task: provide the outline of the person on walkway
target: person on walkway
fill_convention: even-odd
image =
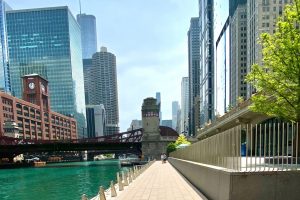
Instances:
[[[163,154],[163,163],[166,163],[167,159],[167,155],[165,154]]]
[[[161,159],[163,165],[164,162],[164,154],[161,154]]]

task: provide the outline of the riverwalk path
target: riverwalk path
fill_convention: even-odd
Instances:
[[[162,161],[156,161],[146,170],[134,181],[121,192],[118,192],[118,197],[111,197],[106,199],[113,200],[206,200],[206,198],[177,171],[171,164],[167,163],[162,164]]]

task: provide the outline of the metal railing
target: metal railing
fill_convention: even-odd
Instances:
[[[299,145],[300,145],[299,136],[299,127],[298,123],[284,123],[279,123],[249,124],[240,125],[195,143],[184,149],[179,149],[171,153],[171,157],[182,159],[215,166],[222,167],[226,169],[230,169],[236,171],[274,171],[295,170],[300,169],[300,160],[299,156],[300,152]]]

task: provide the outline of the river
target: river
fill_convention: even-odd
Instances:
[[[117,160],[102,160],[104,161],[82,162],[48,164],[46,167],[38,168],[4,169],[0,171],[0,199],[4,200],[71,200],[80,199],[82,194],[87,194],[89,198],[96,196],[100,185],[105,186],[105,190],[109,185],[110,181],[116,179],[116,172],[123,170],[127,170],[126,168],[122,168]]]

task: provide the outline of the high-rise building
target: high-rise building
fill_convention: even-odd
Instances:
[[[8,48],[7,37],[6,18],[6,11],[8,11],[12,9],[10,7],[5,1],[1,0],[0,1],[0,46],[1,44],[0,51],[1,49],[0,56],[0,90],[8,92],[11,90],[10,84],[9,69]]]
[[[230,95],[230,43],[229,20],[229,0],[215,0],[214,3],[213,13],[214,31],[213,37],[214,49],[214,93],[213,91],[214,97],[214,115],[222,115],[229,109],[230,105],[229,99]],[[213,116],[212,120],[215,118]]]
[[[245,81],[245,77],[247,73],[247,13],[246,0],[239,0],[234,2],[229,0],[229,13],[231,18],[230,25],[230,47],[231,51],[230,56],[230,103],[234,108],[238,102],[238,98],[245,99],[247,94],[247,85]]]
[[[82,55],[83,59],[92,58],[93,55],[96,51],[97,53],[97,35],[96,24],[96,20],[95,16],[91,15],[83,14],[78,14],[77,17],[77,21],[81,28]]]
[[[159,110],[161,111],[159,111],[160,125],[162,125],[162,118],[161,103],[161,96],[160,92],[156,92],[156,97],[157,103],[159,106]]]
[[[22,90],[23,86],[21,80],[21,76],[35,73],[45,77],[49,82],[49,91],[52,110],[65,115],[73,116],[77,119],[79,138],[84,134],[82,130],[86,127],[85,122],[84,82],[83,73],[80,28],[74,17],[66,6],[62,7],[58,7],[33,9],[18,10],[8,11],[6,15],[7,25],[7,34],[9,50],[10,66],[11,90],[13,95],[19,98],[22,96]]]
[[[181,129],[184,134],[187,134],[188,132],[188,120],[189,102],[189,78],[187,77],[183,77],[181,83],[181,117]]]
[[[202,126],[206,123],[213,119],[214,115],[214,48],[213,35],[214,31],[213,16],[213,1],[199,0],[199,14],[200,40],[200,96],[199,100],[200,112],[200,126]]]
[[[87,124],[87,134],[89,138],[104,136],[105,132],[106,124],[106,115],[104,105],[100,104],[102,105],[88,105],[86,106]]]
[[[88,105],[90,104],[89,99],[89,95],[90,97],[89,91],[94,92],[93,91],[93,89],[88,90],[90,89],[88,88],[91,87],[91,83],[95,80],[91,79],[93,78],[93,71],[92,58],[88,59],[83,59],[83,67],[84,79],[84,83],[85,99],[85,104]]]
[[[85,82],[86,91],[88,94],[88,103],[94,105],[98,105],[103,104],[105,108],[106,114],[106,130],[105,135],[111,134],[119,132],[119,116],[118,99],[117,82],[116,59],[115,55],[107,51],[107,47],[101,47],[101,51],[94,54],[92,60],[92,65],[89,70],[90,71],[89,76],[91,77],[86,77],[86,80],[90,80],[89,82]]]
[[[172,120],[162,120],[162,126],[164,126],[172,128]]]
[[[172,104],[172,127],[175,131],[177,127],[177,121],[178,111],[180,108],[179,109],[179,105],[178,101],[173,101]]]
[[[177,116],[176,129],[175,128],[176,132],[181,133],[182,133],[181,122],[181,109],[179,108],[177,112]]]
[[[132,120],[132,121],[129,128],[126,130],[129,131],[134,130],[142,128],[142,120],[140,120],[134,119],[136,120]]]
[[[196,129],[200,124],[199,120],[195,120],[200,118],[196,115],[196,110],[197,110],[201,109],[195,105],[198,105],[195,99],[199,99],[200,91],[200,39],[200,35],[199,18],[197,17],[192,17],[190,23],[190,27],[188,33],[188,47],[189,79],[189,120],[190,134],[194,134]]]
[[[262,64],[262,48],[258,41],[259,36],[260,37],[261,33],[266,32],[273,33],[275,30],[275,25],[277,21],[278,16],[282,15],[284,8],[285,4],[293,2],[293,0],[275,0],[271,1],[267,0],[247,0],[247,72],[251,72],[251,66],[255,63]],[[255,92],[253,88],[248,83],[247,88],[247,99]]]

